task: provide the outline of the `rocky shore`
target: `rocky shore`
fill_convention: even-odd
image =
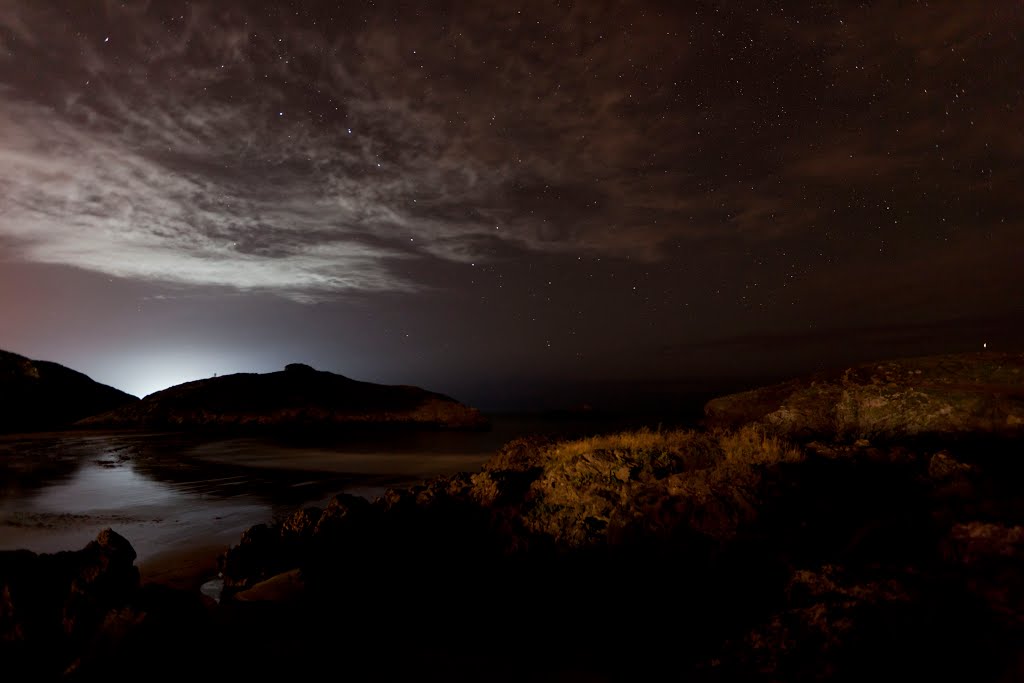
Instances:
[[[126,679],[145,669],[155,669],[159,677],[183,670],[177,658],[183,647],[200,653],[205,627],[209,625],[208,611],[198,595],[153,584],[141,585],[135,562],[136,554],[127,540],[108,528],[82,550],[48,555],[22,551],[0,552],[0,672],[6,681]]]
[[[157,674],[200,668],[209,675],[249,679],[372,675],[379,680],[617,681],[666,675],[696,681],[1024,680],[1024,497],[1021,493],[1024,442],[1009,416],[1017,415],[1020,356],[902,360],[884,383],[847,371],[836,402],[803,400],[802,385],[836,393],[819,379],[756,396],[757,410],[731,408],[753,399],[748,395],[711,402],[709,430],[632,432],[568,442],[521,439],[505,445],[480,471],[436,478],[411,489],[391,490],[374,502],[340,494],[323,508],[300,509],[276,526],[253,526],[218,561],[225,589],[217,605],[191,594],[137,587],[129,546],[109,531],[80,553],[0,558],[0,626],[3,660],[58,675],[108,679],[141,665],[142,656],[174,660]],[[857,420],[839,421],[836,405],[874,406],[879,397],[928,395],[900,402],[882,428],[868,409]],[[808,415],[808,430],[770,415]],[[34,660],[53,642],[61,656]],[[723,426],[723,413],[751,418]],[[872,398],[859,398],[854,386],[868,386]]]
[[[918,438],[945,439],[986,435],[1011,436],[1024,434],[1024,354],[988,352],[972,354],[932,356],[861,364],[837,373],[824,373],[711,400],[705,409],[711,425],[734,427],[751,423],[763,424],[776,433],[796,438],[903,440]]]

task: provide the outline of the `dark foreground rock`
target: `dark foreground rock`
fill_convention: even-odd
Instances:
[[[0,676],[6,681],[87,680],[135,680],[144,669],[155,669],[144,676],[148,679],[167,680],[180,671],[182,649],[190,662],[198,651],[207,620],[206,611],[198,597],[158,586],[140,586],[139,573],[134,564],[136,554],[127,540],[108,528],[80,551],[41,555],[25,551],[0,552]]]
[[[390,386],[357,381],[299,364],[291,364],[283,371],[264,374],[240,373],[186,383],[153,394],[134,404],[82,420],[78,426],[112,428],[138,427],[157,428],[266,428],[298,430],[383,426],[390,428],[405,426],[464,429],[487,426],[479,412],[446,396],[410,386]]]
[[[286,613],[290,630],[276,629],[275,642],[304,652],[302,661],[322,665],[340,656],[349,668],[387,660],[389,675],[424,680],[629,680],[670,671],[689,681],[1017,680],[1023,643],[1021,554],[1020,441],[986,442],[984,452],[965,442],[941,452],[891,445],[793,445],[752,426],[734,432],[640,432],[566,443],[521,440],[508,445],[477,474],[438,478],[414,489],[390,491],[373,503],[340,495],[327,508],[299,511],[278,525],[253,528],[222,558],[227,610],[244,610],[246,629],[272,629]],[[269,652],[256,667],[267,670],[287,664]]]
[[[0,432],[48,430],[65,427],[82,418],[136,402],[137,398],[108,386],[97,383],[85,375],[55,363],[33,360],[8,352],[0,351]]]
[[[416,487],[391,490],[374,502],[340,494],[323,507],[298,510],[274,525],[253,526],[220,560],[226,589],[218,606],[160,586],[138,586],[130,545],[109,530],[82,551],[48,556],[22,552],[0,555],[0,662],[7,680],[179,680],[200,674],[214,680],[289,680],[335,678],[435,681],[629,681],[666,675],[690,681],[1015,681],[1024,673],[1024,508],[1019,485],[1024,469],[1020,440],[959,442],[939,451],[895,444],[793,444],[754,426],[732,431],[635,432],[562,443],[525,439],[508,444],[478,472],[437,478]]]
[[[796,438],[834,438],[850,441],[859,439],[952,438],[974,435],[1024,435],[1024,353],[978,353],[905,359],[859,365],[838,373],[826,373],[714,399],[705,406],[706,417],[712,426],[732,427],[755,422],[769,427],[777,433]]]

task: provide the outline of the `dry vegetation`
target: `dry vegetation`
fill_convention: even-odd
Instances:
[[[508,652],[523,653],[524,672],[556,653],[562,662],[599,661],[623,674],[612,680],[636,680],[638,663],[648,663],[654,671],[675,670],[707,683],[729,680],[812,681],[890,680],[897,669],[901,680],[998,680],[974,673],[980,660],[999,670],[1006,652],[1020,652],[1022,531],[1020,521],[1018,444],[1010,444],[990,457],[960,461],[971,446],[935,452],[907,447],[815,442],[799,446],[752,424],[733,430],[691,431],[642,430],[560,442],[526,438],[510,442],[477,473],[440,477],[408,490],[391,490],[375,503],[340,495],[326,510],[302,511],[277,529],[253,529],[224,557],[223,574],[236,590],[299,567],[332,626],[339,612],[382,615],[378,628],[393,634],[404,622],[394,618],[431,591],[468,626],[463,633],[505,666]],[[422,621],[410,620],[412,638],[423,638]],[[436,648],[454,641],[441,630]],[[352,586],[379,586],[353,595]]]
[[[626,537],[674,534],[684,527],[711,537],[731,536],[742,522],[751,519],[759,498],[758,488],[763,468],[802,461],[802,451],[752,425],[735,431],[655,431],[647,429],[557,443],[522,440],[511,443],[473,479],[473,494],[483,505],[513,505],[529,533],[552,537],[558,544],[573,547],[596,545]]]

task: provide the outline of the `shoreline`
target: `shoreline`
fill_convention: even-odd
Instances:
[[[228,549],[229,545],[207,542],[186,548],[169,550],[157,553],[136,564],[140,573],[141,584],[158,584],[183,591],[198,592],[203,584],[217,576],[217,558]]]

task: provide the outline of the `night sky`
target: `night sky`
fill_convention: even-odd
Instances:
[[[599,399],[634,386],[781,376],[869,358],[1024,346],[1024,9],[1020,0],[889,2],[732,1],[603,3],[303,2],[47,2],[0,0],[0,348],[68,365],[136,395],[216,373],[275,370],[295,361],[369,381],[420,384],[488,409]]]

